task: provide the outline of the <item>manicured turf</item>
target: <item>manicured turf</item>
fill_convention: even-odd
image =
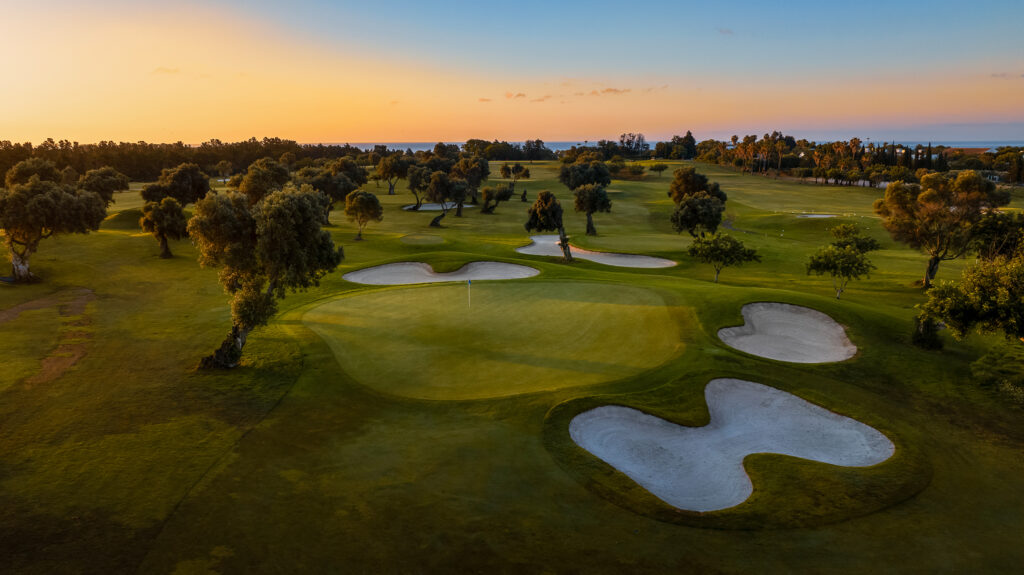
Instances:
[[[477,281],[471,287],[463,284],[388,290],[355,297],[344,297],[316,307],[305,314],[302,322],[327,341],[341,365],[356,381],[381,391],[414,398],[435,399],[480,399],[587,385],[630,377],[664,362],[677,352],[680,330],[663,299],[654,292],[626,286],[575,282],[532,282],[525,284]]]
[[[996,338],[972,337],[936,353],[908,345],[925,257],[892,242],[869,210],[882,191],[797,184],[749,176],[697,164],[727,191],[730,232],[758,250],[764,262],[723,271],[719,285],[711,282],[714,271],[684,255],[691,239],[670,230],[669,176],[612,184],[613,213],[594,216],[600,236],[589,238],[553,163],[537,163],[517,189],[551,189],[562,201],[572,242],[588,249],[648,254],[681,262],[669,269],[633,270],[517,254],[515,248],[529,243],[523,202],[502,203],[493,216],[468,209],[464,218],[446,217],[442,229],[427,227],[434,214],[401,211],[413,197],[368,185],[385,206],[384,222],[370,224],[361,243],[338,210],[329,228],[348,259],[317,288],[287,297],[274,321],[250,335],[242,367],[230,372],[197,372],[194,365],[220,342],[229,327],[228,307],[213,270],[199,269],[189,242],[172,242],[175,259],[160,260],[156,240],[137,231],[138,191],[118,195],[113,214],[97,234],[46,239],[32,264],[44,283],[27,286],[0,285],[0,310],[42,301],[0,327],[0,573],[373,572],[1015,572],[1024,561],[1020,535],[1024,527],[1024,428],[1021,409],[971,381],[970,366]],[[774,386],[885,432],[897,447],[892,459],[870,469],[840,468],[778,455],[752,455],[745,460],[756,491],[741,506],[707,514],[678,513],[572,443],[567,424],[576,413],[602,404],[626,405],[686,426],[706,423],[703,386],[718,377],[733,377]],[[842,324],[859,351],[853,359],[835,364],[797,365],[758,358],[729,348],[714,336],[719,328],[741,324],[740,307],[755,301],[780,301],[819,309]],[[442,313],[441,300],[464,303],[465,285],[385,289],[345,282],[344,272],[389,262],[422,261],[445,273],[480,259],[522,264],[542,270],[535,279],[473,283],[473,309]],[[805,275],[804,261],[828,239],[831,225],[855,222],[884,245],[870,256],[879,269],[835,300],[828,279]],[[445,396],[417,341],[442,348],[445,368],[461,375],[487,360],[483,374]],[[85,355],[51,381],[28,383],[67,343],[84,344]],[[95,296],[80,312],[62,307],[79,287]],[[943,262],[938,279],[954,280],[967,261]],[[803,210],[844,214],[834,219],[796,218]],[[325,322],[361,322],[360,334]],[[642,318],[627,310],[647,301]]]

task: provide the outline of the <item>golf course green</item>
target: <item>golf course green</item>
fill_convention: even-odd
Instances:
[[[216,372],[196,369],[230,329],[230,310],[214,269],[200,268],[189,240],[170,242],[175,257],[161,260],[156,240],[138,230],[139,189],[119,194],[99,232],[45,239],[31,264],[41,283],[0,287],[0,573],[485,573],[1015,572],[1024,562],[1024,429],[1021,406],[973,380],[971,365],[992,349],[1012,344],[1000,337],[973,335],[959,343],[943,333],[944,351],[926,351],[910,344],[926,257],[890,239],[870,210],[881,189],[804,184],[741,174],[721,167],[672,161],[667,174],[611,183],[612,211],[593,214],[599,236],[585,236],[585,214],[573,212],[572,195],[557,180],[557,162],[536,162],[512,199],[489,215],[476,208],[429,228],[437,213],[402,210],[414,200],[401,183],[393,196],[372,181],[361,188],[377,195],[385,211],[354,240],[356,228],[336,206],[327,228],[347,259],[315,287],[286,296],[268,325],[250,333],[240,367]],[[737,506],[704,512],[674,508],[574,442],[569,429],[575,416],[603,406],[621,406],[685,428],[711,422],[705,388],[722,377],[757,383],[872,428],[892,442],[893,455],[876,464],[850,468],[777,453],[753,453],[742,459],[753,493]],[[720,329],[744,325],[744,305],[774,301],[812,309],[834,319],[857,352],[838,361],[795,363],[736,350],[717,337]],[[670,173],[680,165],[693,165],[728,193],[724,230],[758,252],[762,261],[724,269],[716,284],[713,269],[686,255],[692,239],[671,229]],[[560,199],[572,244],[593,251],[646,255],[679,262],[673,267],[638,269],[518,253],[530,241],[521,189],[533,200],[544,189]],[[830,278],[808,275],[805,265],[839,223],[854,223],[883,247],[869,256],[877,269],[836,298]],[[535,268],[539,274],[521,279],[383,286],[351,283],[343,275],[375,266],[418,261],[442,275],[485,260]],[[937,280],[954,281],[969,261],[942,262]],[[1024,207],[1019,190],[1008,210]],[[836,214],[834,218],[799,217],[811,213]]]
[[[679,350],[679,328],[663,299],[652,291],[621,285],[560,282],[535,282],[522,286],[501,281],[390,290],[337,299],[309,310],[302,321],[328,343],[340,364],[356,380],[381,392],[422,399],[481,399],[588,385],[630,377],[663,363]],[[394,356],[404,357],[403,361],[391,361]],[[549,327],[538,329],[538,322]]]

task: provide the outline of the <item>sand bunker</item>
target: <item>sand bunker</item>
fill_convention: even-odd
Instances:
[[[423,203],[418,210],[415,210],[415,205],[406,205],[401,209],[408,211],[442,211],[442,207],[441,204],[433,203]],[[477,207],[473,204],[463,204],[464,209]],[[448,207],[449,210],[454,211],[457,207],[453,204]]]
[[[429,264],[417,262],[401,262],[367,268],[345,274],[343,279],[356,283],[372,285],[400,285],[471,280],[499,280],[528,278],[538,274],[539,270],[527,266],[496,262],[471,262],[454,272],[442,273],[435,273]]]
[[[718,330],[718,337],[729,346],[753,355],[783,361],[799,363],[819,363],[843,361],[856,355],[857,349],[848,338],[843,327],[827,315],[809,308],[781,303],[762,302],[745,305],[742,309],[745,325]]]
[[[827,410],[781,390],[751,382],[733,379],[715,379],[706,386],[705,394],[710,414],[710,424],[698,428],[681,426],[634,409],[618,406],[604,406],[581,413],[570,422],[570,437],[581,447],[631,478],[661,500],[680,509],[704,512],[724,509],[738,505],[751,496],[753,486],[743,467],[743,458],[753,453],[777,453],[847,467],[863,467],[881,463],[893,455],[895,447],[887,437],[870,426]]]
[[[676,262],[667,259],[640,255],[605,252],[596,252],[570,246],[571,253],[574,257],[610,266],[637,268],[662,268],[675,266]],[[516,252],[529,255],[563,257],[562,251],[558,244],[559,237],[555,235],[539,235],[531,236],[532,244],[516,249]]]
[[[838,216],[831,214],[802,214],[797,216],[799,218],[809,218],[813,219],[830,218],[834,218]]]

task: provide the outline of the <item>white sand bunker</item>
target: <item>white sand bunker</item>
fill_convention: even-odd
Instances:
[[[472,262],[453,272],[443,273],[435,273],[429,264],[417,262],[401,262],[366,268],[345,274],[342,278],[351,282],[372,285],[400,285],[471,280],[499,280],[528,278],[538,274],[539,270],[527,266],[496,262]]]
[[[742,309],[745,325],[720,329],[717,336],[725,343],[736,349],[765,358],[798,363],[819,363],[843,361],[856,355],[857,348],[848,338],[843,327],[826,314],[809,308],[781,303],[762,302],[745,305]]]
[[[423,203],[418,210],[415,209],[415,205],[406,205],[401,209],[408,211],[442,211],[442,207],[441,204],[435,203]],[[464,209],[477,207],[473,204],[463,204]],[[457,207],[453,204],[449,204],[448,209],[454,211]]]
[[[754,488],[743,466],[743,458],[753,453],[777,453],[847,467],[863,467],[881,463],[893,455],[895,447],[887,437],[870,426],[827,410],[781,390],[751,382],[733,379],[715,379],[707,385],[705,392],[710,414],[710,424],[698,428],[681,426],[634,409],[618,406],[603,406],[577,415],[570,423],[570,436],[581,447],[631,478],[661,500],[680,509],[703,512],[732,508],[748,499]]]
[[[640,255],[590,251],[570,245],[571,254],[576,258],[583,259],[610,266],[637,268],[662,268],[675,266],[676,262],[662,258]],[[531,255],[562,257],[562,251],[558,244],[559,238],[556,234],[531,236],[532,244],[516,249],[516,252]]]
[[[799,218],[809,218],[813,219],[830,218],[834,218],[838,216],[831,214],[802,214],[797,216]]]

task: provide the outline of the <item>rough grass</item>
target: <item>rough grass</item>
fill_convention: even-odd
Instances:
[[[736,235],[762,255],[764,263],[726,269],[716,286],[712,270],[684,256],[690,240],[668,226],[670,174],[611,185],[613,212],[595,216],[599,237],[583,236],[585,217],[571,211],[571,195],[555,181],[557,165],[536,163],[516,190],[551,189],[561,199],[574,243],[590,249],[644,253],[679,260],[680,266],[660,270],[629,270],[516,254],[514,248],[530,242],[522,226],[527,205],[513,199],[488,216],[468,209],[464,218],[446,217],[442,229],[427,228],[434,214],[400,211],[412,198],[401,183],[396,197],[368,184],[385,206],[384,222],[371,224],[357,244],[352,226],[335,210],[331,230],[348,259],[316,289],[289,296],[274,322],[251,335],[243,367],[232,372],[198,373],[193,366],[219,343],[229,326],[227,304],[213,270],[200,270],[188,241],[171,243],[176,258],[161,261],[154,238],[134,232],[131,214],[111,217],[97,234],[47,239],[32,262],[42,284],[0,287],[0,311],[83,286],[95,292],[85,356],[70,370],[43,385],[19,386],[64,336],[58,301],[0,325],[5,387],[0,395],[0,573],[93,572],[608,572],[1011,572],[1024,561],[1020,538],[1024,517],[1021,413],[994,390],[973,384],[970,367],[994,340],[974,336],[939,353],[917,350],[908,343],[925,257],[893,243],[870,215],[870,203],[881,191],[793,184],[702,166],[729,193],[728,214]],[[538,278],[486,285],[535,297],[540,286],[558,285],[568,300],[601,287],[662,298],[674,324],[648,334],[656,339],[675,332],[683,351],[662,360],[635,351],[636,373],[580,387],[546,374],[531,383],[533,393],[457,401],[404,397],[369,385],[371,363],[339,362],[332,347],[303,321],[305,312],[330,302],[369,303],[410,311],[410,327],[426,318],[400,296],[466,288],[374,288],[345,282],[341,273],[371,265],[408,260],[426,262],[442,273],[479,259],[520,263],[542,269]],[[687,424],[703,422],[702,387],[713,377],[739,377],[772,385],[883,430],[898,446],[894,459],[868,470],[841,469],[779,456],[750,456],[746,462],[756,488],[752,499],[733,509],[695,517],[671,511],[568,440],[567,419],[579,407],[607,402],[632,406]],[[719,327],[741,324],[740,308],[751,301],[782,301],[819,309],[842,323],[861,352],[849,362],[797,367],[735,352],[714,337]],[[829,280],[805,275],[805,258],[829,239],[831,225],[855,221],[884,244],[870,256],[879,269],[835,301]],[[604,345],[589,341],[574,360],[599,363],[633,348],[617,330],[595,324]],[[517,333],[550,331],[550,322],[479,307],[474,292],[474,312],[494,315],[468,328],[516,326]],[[378,334],[370,354],[386,369],[415,371],[423,365]],[[579,316],[531,300],[530,311],[577,323]],[[118,195],[114,210],[137,210],[143,205],[136,191]],[[798,219],[801,210],[856,215],[824,220]],[[955,279],[965,262],[942,263],[938,279]],[[444,243],[407,243],[408,235],[430,234]],[[459,322],[454,315],[437,319],[456,338]],[[493,368],[491,386],[510,376]],[[408,337],[392,317],[396,339]],[[473,362],[453,360],[461,373]]]

